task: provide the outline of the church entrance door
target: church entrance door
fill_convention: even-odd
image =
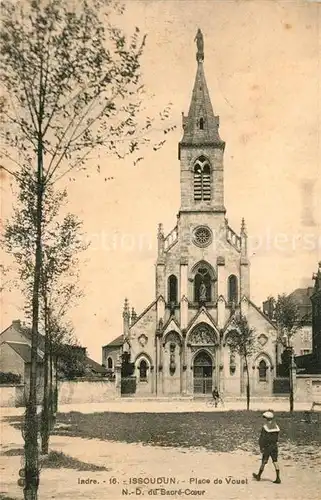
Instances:
[[[213,371],[212,360],[209,354],[203,351],[199,352],[194,359],[193,376],[194,374],[194,393],[201,394],[210,394],[212,391],[212,373]]]

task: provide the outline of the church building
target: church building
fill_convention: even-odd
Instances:
[[[250,266],[247,249],[247,232],[244,219],[240,220],[240,233],[236,232],[229,226],[224,201],[224,167],[223,163],[225,144],[219,133],[219,117],[214,114],[204,72],[204,47],[202,34],[199,29],[196,37],[197,45],[197,65],[195,81],[188,114],[182,117],[183,134],[178,150],[181,200],[176,225],[166,236],[160,223],[158,230],[158,253],[156,263],[155,298],[141,314],[131,313],[126,299],[123,314],[123,334],[112,342],[103,347],[103,362],[108,369],[113,369],[121,353],[128,350],[134,364],[137,383],[136,395],[173,396],[181,395],[196,396],[210,394],[215,386],[226,396],[236,397],[245,394],[246,376],[244,360],[230,350],[227,341],[229,332],[236,328],[235,315],[242,313],[246,317],[256,336],[256,350],[250,361],[250,375],[251,393],[255,395],[272,395],[275,374],[277,333],[272,321],[251,301],[250,282]]]

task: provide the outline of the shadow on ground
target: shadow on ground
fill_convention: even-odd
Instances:
[[[262,413],[257,411],[238,411],[216,412],[158,413],[123,413],[109,412],[86,414],[75,412],[58,414],[57,427],[52,434],[103,440],[167,447],[192,448],[200,448],[215,452],[235,452],[240,450],[259,455],[258,439],[262,423]],[[280,438],[280,448],[284,457],[295,461],[299,461],[316,466],[321,459],[321,422],[320,415],[316,414],[309,423],[306,412],[281,412],[276,414],[276,419],[281,429]],[[10,423],[15,426],[20,426],[15,416]]]
[[[69,469],[74,469],[80,471],[94,472],[103,471],[107,471],[111,470],[105,467],[87,463],[74,458],[61,452],[52,451],[45,457],[41,458],[41,468],[54,469],[62,468]],[[3,456],[24,456],[24,448],[12,448],[7,450],[2,453]],[[1,495],[0,500],[2,500]]]

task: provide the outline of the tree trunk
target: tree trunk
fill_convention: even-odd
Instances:
[[[53,354],[52,349],[53,351],[52,340],[50,336],[50,345],[49,366],[49,403],[50,423],[50,431],[52,431],[54,427],[54,415],[53,394]]]
[[[54,400],[54,413],[56,417],[56,415],[58,408],[58,359],[56,355],[55,360],[55,381]]]
[[[50,350],[49,329],[48,312],[46,292],[44,289],[44,304],[45,326],[45,342],[44,365],[44,382],[43,405],[42,411],[41,432],[41,450],[42,454],[48,454],[49,450],[50,418],[50,411],[49,404],[50,398],[49,375],[49,359],[50,355],[49,350]]]
[[[41,139],[38,141],[37,162],[37,193],[36,216],[36,238],[35,261],[34,279],[32,301],[32,326],[31,349],[30,383],[29,394],[29,400],[26,408],[25,423],[25,443],[24,447],[25,465],[25,477],[24,500],[37,500],[37,494],[39,483],[38,448],[37,388],[38,329],[39,309],[39,297],[42,263],[42,221],[43,199],[43,151]]]
[[[289,396],[290,412],[293,412],[294,408],[294,397],[293,378],[293,351],[291,351],[291,352],[289,371],[290,390]]]
[[[246,392],[247,406],[247,410],[251,409],[250,408],[250,379],[248,366],[247,359],[246,362],[246,371],[247,377]]]

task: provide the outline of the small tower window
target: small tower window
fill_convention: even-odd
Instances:
[[[113,361],[111,357],[108,357],[107,362],[107,367],[108,369],[112,369],[113,367]]]
[[[236,305],[238,301],[238,285],[237,278],[235,275],[231,275],[228,279],[228,301],[230,304],[233,303]]]
[[[267,365],[265,361],[263,360],[261,360],[259,364],[259,381],[265,382],[267,379]]]
[[[171,275],[168,279],[168,302],[176,304],[177,302],[177,278],[175,275]]]
[[[203,130],[204,128],[204,120],[201,116],[199,123],[200,130]]]
[[[210,165],[207,159],[202,155],[196,162],[194,168],[194,201],[211,201],[211,170]]]

